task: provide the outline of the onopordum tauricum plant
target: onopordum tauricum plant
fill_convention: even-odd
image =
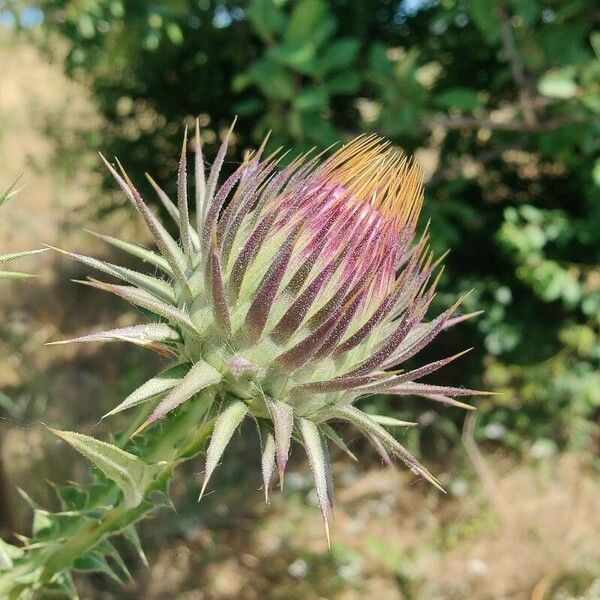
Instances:
[[[472,315],[453,316],[461,300],[431,321],[426,316],[440,272],[427,247],[427,233],[414,240],[423,194],[419,167],[376,136],[361,136],[328,156],[301,156],[281,168],[279,153],[264,157],[264,147],[249,157],[219,186],[219,174],[228,148],[225,139],[209,172],[205,173],[200,136],[197,130],[194,145],[194,220],[189,214],[185,138],[179,166],[176,204],[150,179],[166,211],[179,227],[178,242],[150,209],[119,163],[106,165],[155,238],[159,253],[104,235],[105,242],[146,262],[160,275],[151,275],[69,252],[69,256],[125,283],[120,285],[89,279],[85,284],[117,295],[146,312],[149,322],[68,340],[72,342],[128,341],[173,358],[172,366],[144,383],[107,415],[136,408],[128,428],[108,443],[75,432],[54,432],[95,464],[94,483],[57,488],[63,510],[54,514],[35,507],[34,531],[21,548],[4,547],[6,571],[0,575],[0,595],[18,599],[41,589],[55,589],[75,597],[71,570],[99,570],[118,578],[129,574],[109,536],[122,532],[141,551],[134,525],[164,500],[176,464],[202,453],[206,454],[201,497],[235,430],[248,418],[255,422],[261,449],[265,498],[276,469],[282,486],[292,440],[305,449],[328,536],[334,495],[328,449],[330,443],[352,454],[334,426],[345,421],[361,431],[388,463],[396,456],[414,472],[439,487],[438,481],[384,427],[403,423],[392,418],[367,414],[360,409],[360,398],[373,394],[419,395],[444,404],[470,408],[455,399],[478,391],[423,383],[418,380],[459,356],[452,356],[408,371],[398,368],[443,331]]]

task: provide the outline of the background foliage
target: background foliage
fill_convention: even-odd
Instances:
[[[270,145],[292,147],[291,155],[314,146],[321,148],[364,131],[380,133],[419,158],[428,174],[426,218],[431,219],[432,241],[438,252],[452,247],[442,288],[450,299],[459,290],[474,288],[468,307],[487,311],[461,341],[477,347],[473,357],[460,368],[503,394],[482,404],[487,436],[516,447],[522,438],[546,440],[545,445],[587,446],[597,427],[600,398],[599,358],[600,260],[600,32],[594,30],[600,16],[584,0],[552,1],[527,0],[405,1],[324,0],[224,2],[185,0],[162,2],[56,0],[40,2],[48,50],[58,34],[70,41],[65,67],[70,76],[88,81],[109,127],[85,133],[82,143],[99,145],[109,153],[124,157],[132,171],[157,173],[162,181],[172,180],[182,123],[200,113],[207,143],[215,142],[234,115],[239,115],[233,161],[272,130]]]

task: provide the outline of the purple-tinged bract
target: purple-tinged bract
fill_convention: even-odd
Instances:
[[[150,263],[162,275],[155,277],[77,254],[71,256],[126,283],[118,285],[90,280],[88,284],[112,292],[155,315],[153,323],[81,337],[74,341],[128,341],[176,358],[176,365],[142,385],[109,414],[144,403],[154,403],[145,428],[200,394],[210,402],[215,425],[207,453],[203,492],[233,433],[247,416],[258,422],[262,447],[262,468],[266,498],[274,469],[283,479],[292,439],[304,446],[315,480],[317,497],[328,528],[333,500],[328,448],[330,441],[350,452],[330,423],[349,421],[369,439],[387,463],[393,456],[437,486],[437,480],[382,426],[401,423],[389,417],[366,414],[356,406],[360,398],[370,394],[419,395],[444,404],[470,408],[454,398],[480,392],[459,388],[429,385],[416,381],[457,357],[451,357],[405,372],[398,365],[414,356],[442,331],[470,316],[452,317],[461,300],[433,320],[425,320],[438,278],[425,235],[414,241],[423,194],[420,169],[386,142],[374,136],[360,136],[326,158],[302,156],[279,169],[277,153],[263,158],[263,148],[243,162],[219,187],[217,183],[227,148],[226,138],[209,173],[205,174],[199,131],[195,131],[195,220],[189,218],[186,165],[187,135],[182,152],[178,176],[178,198],[176,204],[150,179],[166,210],[179,226],[180,242],[172,238],[119,165],[118,170],[106,163],[127,197],[143,217],[153,235],[160,253],[102,235],[107,242]]]

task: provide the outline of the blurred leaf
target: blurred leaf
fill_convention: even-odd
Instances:
[[[593,49],[596,55],[597,60],[600,61],[600,31],[595,31],[591,33],[590,38],[590,42]]]
[[[592,177],[594,181],[594,183],[598,186],[600,186],[600,159],[597,159],[594,164],[594,166],[592,172]]]
[[[23,550],[15,546],[9,544],[5,542],[0,538],[0,571],[6,570],[10,570],[13,566],[13,560],[20,558],[23,554]]]
[[[329,19],[327,12],[327,5],[321,0],[299,0],[294,6],[286,27],[283,38],[285,43],[291,45],[304,43],[308,40],[312,39],[316,31],[323,26],[324,22]]]
[[[467,5],[470,16],[488,43],[496,43],[500,38],[500,23],[497,12],[497,3],[493,0],[470,0]]]
[[[327,91],[332,95],[348,95],[355,94],[361,86],[361,76],[357,73],[350,73],[341,73],[328,78],[325,84]]]
[[[435,98],[435,104],[442,108],[457,108],[466,111],[472,111],[484,104],[479,95],[475,90],[464,88],[455,88],[439,93]]]
[[[296,89],[292,76],[281,66],[269,60],[262,60],[254,64],[249,71],[249,75],[266,97],[281,100],[291,100],[294,96]]]
[[[329,97],[326,90],[322,88],[308,88],[301,91],[295,99],[295,105],[300,110],[316,110],[327,107],[329,103]]]
[[[175,22],[168,22],[165,27],[167,35],[173,44],[177,45],[181,45],[184,40],[182,31],[179,25]]]
[[[568,71],[562,70],[557,70],[549,72],[540,78],[538,82],[538,90],[542,95],[553,98],[568,99],[576,95],[578,88],[571,75]]]
[[[258,34],[265,41],[270,41],[274,35],[282,32],[285,22],[285,18],[278,6],[271,0],[252,0],[249,7],[246,10],[246,14]]]
[[[354,62],[358,54],[360,47],[360,40],[353,38],[341,38],[328,45],[324,53],[319,56],[319,72],[326,73],[347,68]]]

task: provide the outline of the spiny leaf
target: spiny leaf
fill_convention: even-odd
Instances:
[[[186,125],[184,136],[178,170],[177,185],[177,200],[179,215],[179,224],[180,236],[184,252],[190,260],[192,256],[192,246],[190,238],[189,225],[189,219],[187,191],[186,151],[187,149],[187,127]]]
[[[174,342],[180,340],[179,332],[164,323],[149,323],[108,330],[68,339],[50,342],[45,345],[59,345],[71,343],[114,342],[126,342],[156,350],[162,346],[161,342]],[[165,345],[164,349],[169,349]]]
[[[326,423],[320,423],[319,427],[322,434],[329,439],[339,448],[343,451],[354,461],[358,462],[358,458],[356,456],[349,448],[346,443],[343,439],[331,426]]]
[[[74,562],[73,565],[74,570],[82,572],[103,573],[118,584],[123,584],[124,582],[115,572],[104,556],[96,552],[91,552],[81,557],[77,557]]]
[[[223,333],[228,337],[231,333],[231,322],[227,298],[225,292],[223,277],[216,240],[215,238],[209,250],[209,254],[207,264],[207,279],[210,292],[212,310],[217,324]]]
[[[393,426],[417,426],[419,423],[413,422],[403,421],[390,416],[369,414],[368,416],[374,421],[380,425]]]
[[[299,417],[298,424],[315,483],[315,487],[319,504],[324,520],[328,546],[331,547],[329,528],[329,521],[331,517],[331,500],[328,492],[329,470],[328,458],[325,454],[321,437],[317,425],[309,420]]]
[[[389,451],[393,453],[399,458],[414,472],[421,475],[441,491],[444,491],[435,477],[391,435],[368,415],[354,406],[336,406],[329,411],[332,418],[338,418],[353,423],[356,427],[377,438]]]
[[[372,393],[384,393],[388,390],[398,386],[403,383],[421,378],[439,369],[469,352],[473,348],[469,348],[452,356],[436,361],[410,371],[395,376],[383,382],[365,386],[361,389],[365,392]]]
[[[125,300],[150,311],[192,331],[196,332],[196,327],[187,314],[181,310],[171,305],[165,303],[157,299],[151,294],[143,290],[130,286],[115,285],[91,279],[87,281],[79,281],[79,283],[116,294]]]
[[[458,387],[442,386],[409,381],[393,387],[386,391],[388,394],[401,396],[412,395],[420,395],[427,396],[441,394],[451,397],[460,396],[466,396],[479,395],[483,396],[490,395],[496,395],[492,392],[484,391]]]
[[[131,582],[133,579],[131,573],[117,549],[108,539],[104,539],[101,543],[96,546],[95,549],[98,553],[102,553],[106,557],[110,558],[114,564],[118,567],[121,572],[125,577],[125,579]]]
[[[0,280],[16,280],[30,278],[35,277],[35,275],[30,274],[22,272],[12,271],[0,271]]]
[[[185,273],[186,266],[184,256],[181,250],[175,241],[166,230],[160,221],[143,200],[138,192],[126,175],[121,166],[120,168],[125,178],[121,177],[102,155],[100,155],[105,164],[128,198],[141,214],[154,238],[161,253],[168,263],[176,280],[189,295],[191,295]]]
[[[148,173],[144,174],[154,189],[163,205],[175,223],[179,224],[180,218],[180,214],[178,208],[164,191]],[[190,224],[188,230],[192,246],[195,250],[199,250],[200,246],[198,234]]]
[[[248,406],[243,402],[239,400],[232,403],[217,417],[207,452],[206,459],[204,479],[200,493],[199,499],[201,499],[212,474],[218,463],[233,434],[248,412]]]
[[[130,508],[137,506],[142,500],[148,486],[163,467],[162,463],[148,464],[138,457],[110,444],[80,433],[51,429],[49,430],[69,444],[98,467],[106,477],[114,481],[123,492],[125,505]]]
[[[156,253],[141,246],[106,235],[97,233],[89,230],[85,230],[89,233],[102,240],[108,244],[127,253],[153,265],[161,270],[170,276],[172,276],[172,271],[167,261],[162,257]]]
[[[204,214],[206,199],[206,182],[201,141],[200,134],[199,119],[196,119],[195,127],[194,146],[194,168],[195,190],[196,217],[197,221],[197,230],[199,234],[202,230],[202,225],[204,221]]]
[[[269,491],[270,483],[275,464],[275,440],[272,433],[268,431],[263,445],[261,457],[261,468],[263,479],[263,483],[265,498],[265,502],[269,503]]]
[[[53,246],[48,246],[51,248],[82,263],[146,291],[159,298],[171,304],[175,304],[175,297],[173,289],[169,284],[162,280],[118,265],[87,256],[63,250]]]
[[[9,262],[18,259],[38,254],[47,251],[48,250],[45,248],[27,251],[16,252],[3,255],[0,255],[0,264]]]
[[[17,184],[23,175],[19,175],[10,186],[6,191],[0,194],[0,207],[21,191],[22,188],[14,189]]]
[[[144,566],[148,567],[149,565],[147,558],[144,551],[142,547],[141,541],[135,525],[131,525],[123,529],[122,533],[126,540],[127,540],[132,544]]]
[[[280,486],[283,490],[284,482],[284,473],[288,458],[294,422],[294,413],[292,407],[287,403],[275,400],[269,400],[268,405],[274,425],[275,440],[276,446],[276,460],[279,473]]]
[[[154,422],[190,398],[195,394],[204,389],[219,382],[222,377],[220,373],[209,364],[199,359],[190,369],[184,377],[160,403],[149,418],[147,422],[149,424]]]
[[[114,414],[143,403],[175,387],[190,369],[190,365],[186,364],[179,364],[164,371],[144,383],[133,392],[122,402],[116,407],[102,417],[103,419]]]

